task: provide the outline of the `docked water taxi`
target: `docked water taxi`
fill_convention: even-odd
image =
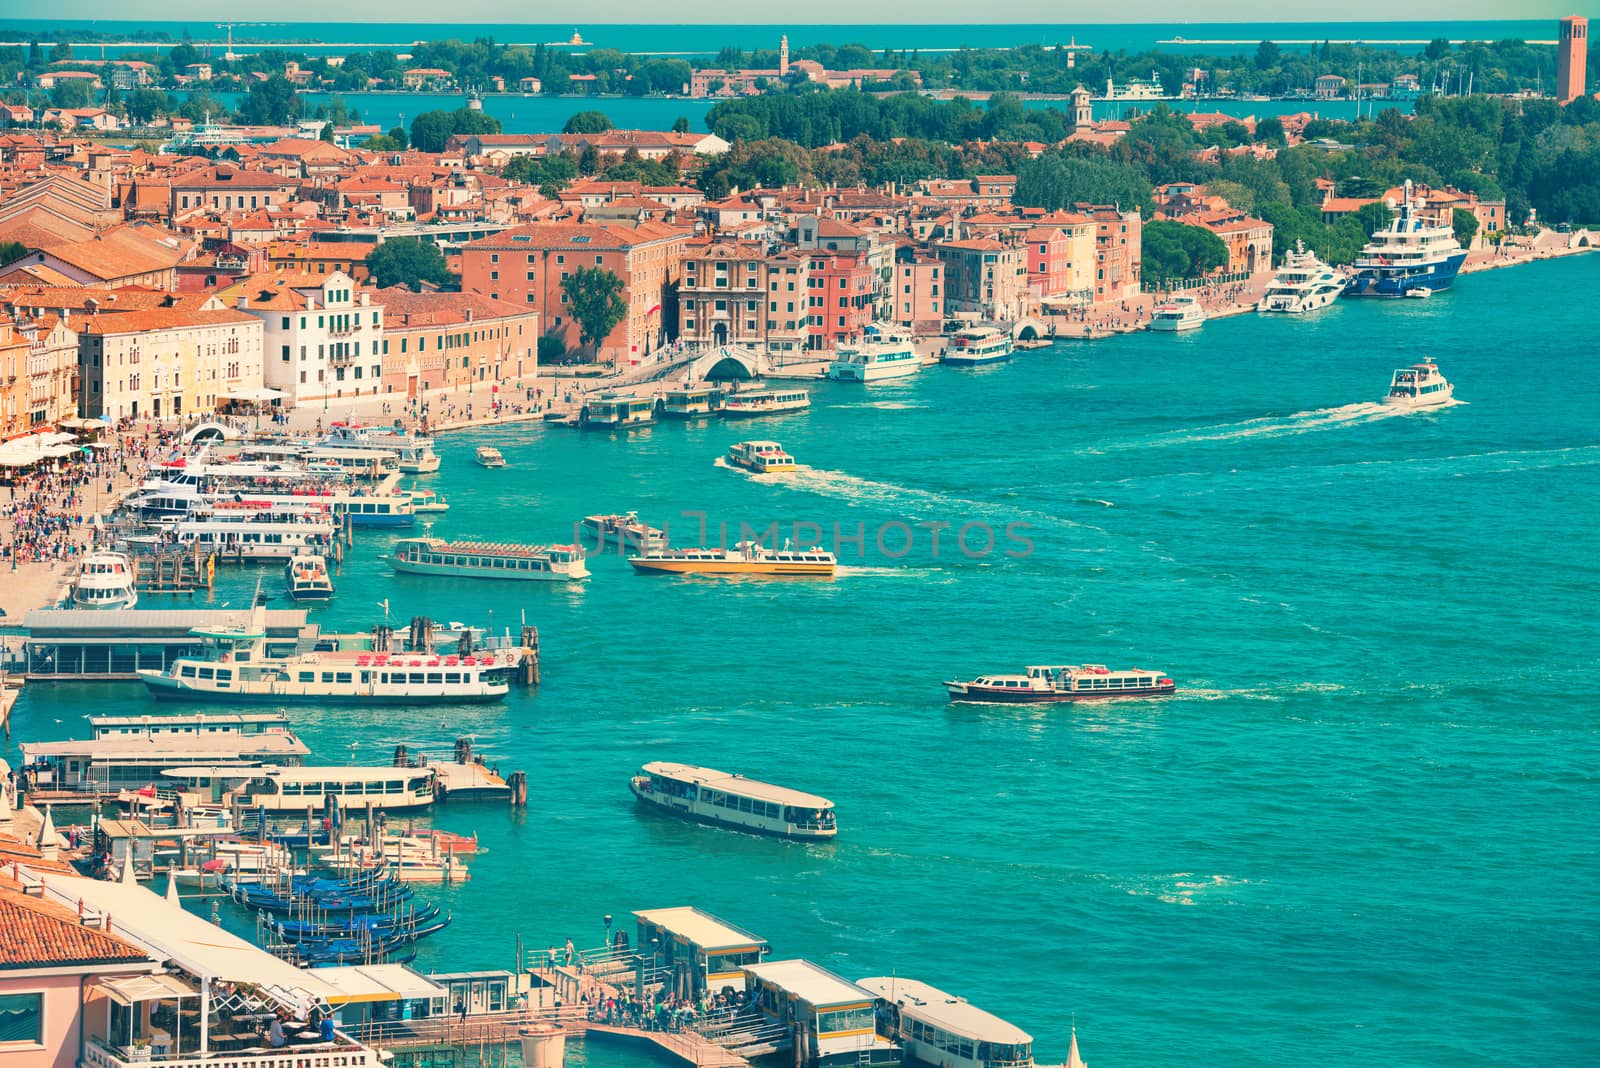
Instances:
[[[942,363],[953,366],[979,366],[1009,360],[1013,352],[1014,344],[1010,335],[992,327],[974,327],[959,332],[952,337],[949,345],[941,358]]]
[[[777,442],[757,440],[736,443],[729,448],[728,459],[731,464],[752,472],[761,474],[795,470],[798,466],[792,456]]]
[[[815,549],[769,549],[754,541],[742,541],[731,549],[698,548],[690,549],[665,549],[630,557],[629,561],[638,572],[650,573],[832,577],[835,573],[838,561],[832,552]]]
[[[918,1062],[952,1068],[1033,1068],[1032,1036],[1007,1021],[960,998],[916,980],[893,976],[860,978],[857,984],[874,994],[887,1008],[877,1019],[879,1033],[901,1045],[905,1053]],[[1076,1041],[1074,1035],[1072,1056],[1067,1065],[1082,1064],[1076,1057]]]
[[[667,541],[664,532],[639,520],[637,513],[632,511],[622,514],[586,516],[580,523],[586,537],[592,538],[596,546],[602,550],[613,545],[620,549],[647,551],[665,548]]]
[[[308,554],[291,557],[285,567],[285,581],[290,597],[296,601],[309,600],[329,600],[335,592],[325,557],[320,555]]]
[[[301,701],[321,703],[348,702],[371,704],[474,703],[504,698],[519,658],[513,651],[485,651],[472,655],[370,652],[357,650],[318,650],[287,657],[269,657],[266,647],[264,609],[257,605],[246,623],[191,632],[203,642],[205,657],[179,657],[163,670],[142,669],[137,673],[153,696],[165,699],[287,703]]]
[[[652,425],[655,421],[655,404],[653,399],[618,395],[613,393],[602,393],[598,398],[586,400],[579,413],[579,426],[590,429],[623,430]]]
[[[416,574],[476,578],[495,578],[534,581],[563,581],[587,579],[589,575],[581,545],[530,545],[514,543],[451,542],[431,537],[404,539],[396,543],[390,563],[396,571]]]
[[[1146,697],[1170,695],[1176,691],[1175,681],[1161,672],[1138,669],[1112,671],[1103,665],[1087,664],[1080,666],[1028,666],[1024,674],[988,674],[969,681],[951,681],[944,684],[952,702],[995,703],[1040,703],[1121,697]]]
[[[120,552],[94,551],[85,556],[78,575],[72,584],[69,601],[72,608],[109,610],[133,608],[138,602],[133,565],[128,556]]]
[[[303,506],[299,509],[267,507],[225,507],[229,502],[220,502],[203,510],[172,522],[167,529],[172,541],[181,546],[196,548],[203,552],[217,552],[223,559],[248,560],[280,560],[307,551],[319,550],[332,544],[336,526],[328,510],[318,506]]]
[[[640,802],[692,820],[757,833],[797,839],[825,839],[838,834],[833,803],[825,798],[709,768],[669,762],[650,762],[630,782],[630,788]]]
[[[1207,314],[1203,306],[1193,297],[1179,295],[1157,304],[1153,310],[1149,329],[1158,332],[1180,332],[1199,328],[1206,320]]]
[[[724,416],[734,418],[754,417],[784,414],[810,408],[809,391],[796,389],[745,390],[729,394],[723,400],[721,411]]]
[[[264,810],[269,813],[305,813],[309,807],[324,812],[330,800],[352,815],[370,806],[375,810],[401,811],[431,806],[435,800],[435,774],[427,768],[313,766],[244,768],[233,766],[175,768],[164,773],[165,779],[177,783],[180,795],[188,799],[237,800],[241,810]]]
[[[1439,371],[1433,358],[1425,358],[1411,366],[1394,370],[1390,388],[1383,400],[1384,405],[1417,408],[1448,404],[1453,396],[1453,387]]]
[[[500,450],[491,446],[479,446],[475,451],[475,462],[480,466],[488,468],[506,467],[506,461]]]
[[[880,335],[853,345],[840,346],[827,370],[827,377],[835,381],[869,383],[905,377],[919,372],[923,367],[910,338],[891,335]]]

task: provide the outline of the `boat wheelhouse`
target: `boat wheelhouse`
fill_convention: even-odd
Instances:
[[[475,449],[474,460],[480,466],[488,468],[506,467],[506,461],[502,453],[497,448],[490,446],[480,446]]]
[[[838,568],[834,553],[818,549],[769,549],[754,541],[743,541],[731,549],[696,548],[649,551],[628,559],[638,572],[655,573],[832,577]]]
[[[1261,312],[1300,314],[1326,307],[1335,302],[1344,289],[1346,280],[1340,272],[1321,260],[1316,254],[1305,249],[1303,241],[1297,241],[1295,249],[1286,254],[1282,265],[1257,304],[1257,310]]]
[[[1457,241],[1451,224],[1425,222],[1418,214],[1412,196],[1412,183],[1407,179],[1404,184],[1402,200],[1389,224],[1373,233],[1354,264],[1354,272],[1343,294],[1352,297],[1404,297],[1417,288],[1435,291],[1450,288],[1468,254]]]
[[[1206,320],[1207,314],[1202,305],[1192,296],[1179,295],[1157,304],[1153,309],[1149,330],[1161,332],[1178,332],[1199,328]]]
[[[838,1066],[892,1066],[901,1064],[901,1048],[892,1040],[877,1033],[877,994],[805,959],[793,959],[746,966],[745,971],[746,1000],[770,1022],[789,1026],[787,1041],[772,1042],[771,1052],[793,1049],[796,1062],[815,1068]]]
[[[290,558],[285,567],[285,581],[290,597],[295,600],[328,600],[333,596],[334,588],[325,558],[319,555],[298,555]]]
[[[632,511],[622,514],[586,516],[580,523],[584,533],[601,550],[614,545],[618,548],[648,551],[666,548],[667,540],[664,532],[639,520],[637,513]]]
[[[1008,360],[1013,353],[1014,345],[1010,335],[992,327],[975,327],[963,330],[955,334],[941,359],[944,364],[955,366],[978,366]]]
[[[429,768],[312,766],[244,768],[219,766],[170,769],[164,778],[183,784],[182,793],[201,799],[211,797],[216,804],[236,798],[242,810],[260,809],[270,813],[304,813],[311,807],[322,813],[331,799],[346,811],[353,812],[367,808],[389,811],[429,807],[435,800],[435,775]]]
[[[879,335],[855,344],[837,347],[834,360],[828,366],[827,377],[835,381],[869,383],[905,377],[920,372],[922,365],[910,338],[891,335]]]
[[[402,540],[395,545],[390,564],[396,571],[417,574],[458,577],[511,579],[527,581],[568,581],[588,578],[590,573],[584,563],[582,547],[577,545],[530,545],[514,543],[452,542],[430,537]]]
[[[907,1056],[924,1063],[955,1068],[1033,1068],[1032,1036],[1005,1020],[923,982],[896,977],[868,977],[857,982],[885,1004],[885,1011],[879,1014],[879,1027],[889,1038],[899,1043]]]
[[[125,553],[106,551],[94,551],[85,556],[78,575],[72,585],[69,599],[71,607],[103,610],[133,608],[138,601],[133,564]]]
[[[640,802],[695,821],[766,835],[800,839],[823,839],[835,837],[837,829],[833,803],[826,798],[708,768],[669,762],[645,763],[640,774],[631,778],[630,788]]]
[[[762,389],[735,392],[724,397],[721,412],[725,417],[744,418],[784,414],[810,408],[809,391],[794,389]]]
[[[591,429],[622,430],[651,425],[656,421],[655,402],[651,398],[628,397],[604,392],[597,398],[586,401],[580,411],[579,426]]]
[[[982,675],[970,681],[951,681],[944,684],[952,701],[982,703],[1041,703],[1122,697],[1170,696],[1176,689],[1174,681],[1163,672],[1138,669],[1112,671],[1103,664],[1059,666],[1028,666],[1025,674],[998,674]]]
[[[1433,359],[1425,358],[1417,363],[1394,371],[1389,391],[1382,400],[1385,405],[1417,408],[1448,404],[1453,396],[1453,387],[1439,371]]]
[[[692,996],[743,988],[745,967],[759,963],[770,953],[771,947],[767,940],[693,906],[682,906],[633,912],[637,925],[637,946],[659,946],[661,966],[672,974],[669,989],[686,991]]]
[[[665,419],[688,420],[710,417],[717,414],[722,391],[715,387],[684,387],[666,390],[663,394],[659,413]]]
[[[778,442],[762,440],[737,442],[728,449],[728,461],[736,466],[752,472],[761,474],[795,470],[797,465],[794,459]]]

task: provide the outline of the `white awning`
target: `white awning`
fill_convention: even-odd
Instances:
[[[268,388],[237,387],[219,394],[220,399],[250,401],[260,402],[280,399],[285,395],[280,391]]]
[[[449,990],[401,964],[381,964],[317,968],[317,975],[338,991],[326,997],[330,1005],[421,999],[443,999],[449,996]]]
[[[94,985],[119,1003],[130,1006],[142,1002],[199,996],[199,991],[176,976],[165,974],[151,974],[102,979]]]
[[[335,989],[312,972],[302,970],[136,884],[100,881],[48,873],[39,873],[46,892],[71,909],[81,900],[85,909],[108,919],[112,933],[142,946],[154,956],[199,979],[249,983],[273,996],[286,1008],[303,1010],[312,999],[325,1000]]]

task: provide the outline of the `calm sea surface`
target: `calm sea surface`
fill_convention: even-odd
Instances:
[[[1229,318],[1191,334],[1061,344],[976,373],[934,368],[898,385],[815,385],[811,412],[763,425],[660,426],[624,438],[525,425],[446,436],[438,485],[452,503],[440,535],[559,540],[583,514],[631,509],[696,541],[694,511],[731,526],[805,523],[866,536],[832,583],[645,579],[611,556],[579,587],[393,577],[380,559],[392,537],[361,535],[322,624],[365,629],[389,597],[397,615],[540,625],[546,685],[486,709],[296,710],[294,719],[321,760],[386,763],[398,742],[442,756],[465,733],[502,769],[529,772],[529,810],[455,804],[435,814],[440,825],[483,836],[471,883],[428,895],[454,910],[454,926],[422,946],[421,968],[511,967],[516,933],[532,946],[600,941],[603,914],[692,902],[770,938],[778,956],[808,956],[849,977],[892,972],[933,982],[1007,1016],[1036,1036],[1041,1059],[1062,1059],[1074,1013],[1091,1064],[1156,1066],[1199,1056],[1240,1068],[1344,1062],[1440,1068],[1505,1050],[1527,1065],[1586,1065],[1600,1039],[1600,865],[1592,835],[1600,802],[1596,701],[1600,378],[1591,344],[1600,256],[1476,275],[1431,302],[1345,303],[1308,319]],[[820,792],[839,805],[838,842],[801,846],[698,827],[636,811],[625,783],[642,761],[665,758],[708,764]],[[938,683],[985,670],[1084,660],[1165,669],[1183,686],[1175,699],[1040,710],[948,705]],[[89,712],[153,710],[138,688],[30,685],[18,706],[12,739],[83,736]],[[1428,415],[1396,415],[1375,404],[1394,366],[1434,354],[1464,402]],[[777,436],[811,469],[788,477],[748,478],[715,462],[736,438]],[[256,573],[228,572],[214,600],[245,605]],[[511,466],[486,472],[470,462],[479,443],[500,446]],[[638,1062],[592,1048],[591,1065]]]

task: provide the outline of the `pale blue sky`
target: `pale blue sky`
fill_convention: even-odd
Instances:
[[[39,19],[181,20],[232,17],[239,20],[354,22],[463,22],[597,25],[604,23],[879,23],[1033,23],[1081,25],[1097,22],[1192,22],[1309,21],[1353,21],[1420,20],[1432,16],[1449,20],[1557,18],[1574,10],[1566,0],[1461,0],[1448,6],[1405,7],[1390,0],[1354,0],[1315,9],[1274,0],[1196,0],[1180,5],[1170,0],[1122,0],[1111,8],[1061,4],[1059,0],[1013,0],[1003,5],[974,5],[968,0],[879,0],[814,0],[804,5],[788,4],[754,7],[745,0],[614,0],[605,3],[557,4],[486,0],[289,0],[220,5],[207,0],[0,0],[0,17]],[[797,8],[804,10],[804,18],[792,17]]]

